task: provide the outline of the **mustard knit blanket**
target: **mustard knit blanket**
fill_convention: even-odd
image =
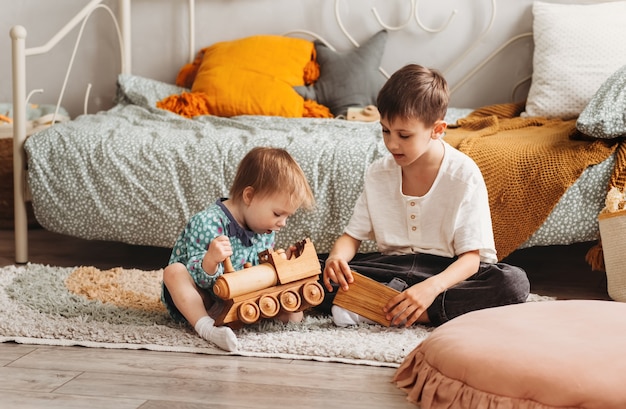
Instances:
[[[519,117],[525,105],[519,103],[487,106],[458,121],[459,127],[447,130],[445,141],[473,158],[483,173],[488,190],[496,248],[499,260],[503,259],[527,240],[544,222],[566,190],[576,181],[588,166],[600,163],[609,157],[620,144],[613,140],[596,139],[592,140],[576,139],[581,136],[576,130],[576,120],[567,121],[537,117]],[[614,174],[612,180],[619,178]]]

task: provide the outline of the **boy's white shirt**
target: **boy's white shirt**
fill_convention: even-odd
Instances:
[[[420,197],[405,196],[402,192],[402,176],[401,169],[390,155],[373,162],[366,172],[363,190],[355,205],[354,212],[344,232],[358,240],[374,239],[381,254],[393,255],[423,253],[447,257],[453,257],[468,251],[479,250],[481,262],[497,263],[487,189],[482,175],[474,161],[442,140],[444,147],[444,157],[436,178],[428,193]]]

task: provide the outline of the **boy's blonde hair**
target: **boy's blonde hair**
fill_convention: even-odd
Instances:
[[[265,197],[278,193],[286,193],[290,196],[291,202],[299,208],[311,209],[315,204],[314,197],[305,175],[301,168],[289,153],[285,149],[269,147],[255,147],[246,154],[239,164],[235,178],[230,190],[230,198],[235,202],[242,201],[244,189],[249,186],[253,188],[256,196]]]
[[[449,94],[447,82],[439,71],[414,64],[409,64],[396,71],[387,81],[379,92],[377,99],[377,107],[382,118],[392,121],[400,117],[419,119],[427,126],[433,126],[437,120],[443,120],[447,111],[449,100]]]

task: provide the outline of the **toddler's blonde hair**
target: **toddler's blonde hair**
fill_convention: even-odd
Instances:
[[[299,208],[312,209],[315,204],[314,196],[304,173],[299,165],[285,149],[270,147],[255,147],[246,154],[239,164],[235,178],[230,190],[230,198],[235,202],[243,201],[243,191],[249,186],[253,188],[256,196],[267,197],[279,193],[287,193],[295,206]]]

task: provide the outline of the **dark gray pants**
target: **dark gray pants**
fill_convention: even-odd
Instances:
[[[456,317],[468,312],[481,309],[525,302],[530,290],[530,283],[523,269],[503,263],[490,264],[486,263],[480,263],[479,270],[475,274],[438,295],[427,311],[431,323],[436,326],[440,325]],[[396,256],[387,256],[379,254],[369,254],[352,260],[349,264],[353,270],[382,283],[388,283],[394,278],[400,278],[411,286],[441,272],[452,263],[455,259],[424,254],[416,254]],[[336,286],[332,293],[327,293],[322,306],[322,310],[330,309],[336,290]]]

